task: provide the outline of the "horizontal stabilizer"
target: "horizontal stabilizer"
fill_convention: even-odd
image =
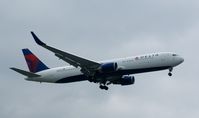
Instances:
[[[40,75],[29,72],[19,69],[15,68],[9,68],[25,76],[30,77],[40,77]]]

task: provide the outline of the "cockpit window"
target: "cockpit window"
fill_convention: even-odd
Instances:
[[[172,56],[177,56],[177,54],[172,54]]]

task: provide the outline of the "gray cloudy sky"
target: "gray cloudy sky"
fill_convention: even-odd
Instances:
[[[45,118],[52,118],[56,117],[63,118],[80,118],[84,117],[107,118],[134,118],[195,118],[199,118],[199,92],[198,65],[199,56],[197,53],[199,41],[199,0],[98,0],[0,0],[0,52],[1,56],[0,60],[0,117],[3,118]],[[8,69],[11,66],[27,69],[24,58],[21,53],[22,48],[29,48],[45,62],[50,67],[62,66],[67,64],[59,60],[51,53],[35,44],[30,34],[31,29],[44,41],[53,46],[86,58],[98,61],[99,60],[136,55],[139,54],[155,52],[176,52],[185,58],[185,62],[181,65],[175,68],[173,73],[174,75],[171,80],[167,75],[168,71],[164,71],[152,73],[140,74],[135,75],[136,79],[136,84],[131,86],[110,86],[110,91],[103,91],[99,89],[97,84],[85,82],[66,84],[42,84],[25,81],[22,76]]]

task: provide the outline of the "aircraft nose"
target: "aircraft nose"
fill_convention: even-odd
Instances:
[[[183,58],[179,56],[178,59],[178,60],[180,64],[184,62],[184,58]]]
[[[180,57],[180,62],[183,63],[184,62],[184,58]]]

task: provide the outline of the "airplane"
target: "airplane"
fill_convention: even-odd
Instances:
[[[55,48],[50,46],[43,42],[36,36],[34,32],[31,31],[31,34],[38,45],[54,53],[55,56],[71,65],[67,66],[52,68],[50,68],[46,65],[28,49],[22,49],[23,53],[29,69],[29,71],[27,71],[12,67],[11,69],[27,77],[24,80],[40,82],[57,83],[66,83],[83,81],[87,81],[99,84],[99,88],[104,90],[108,90],[108,85],[113,84],[122,85],[122,86],[134,84],[135,80],[134,74],[149,72],[156,71],[164,70],[168,69],[169,71],[168,75],[172,77],[172,72],[173,68],[182,63],[184,60],[182,57],[175,53],[166,52],[158,53],[153,53],[144,55],[128,57],[124,58],[115,59],[107,61],[102,61],[98,62],[86,59]]]

